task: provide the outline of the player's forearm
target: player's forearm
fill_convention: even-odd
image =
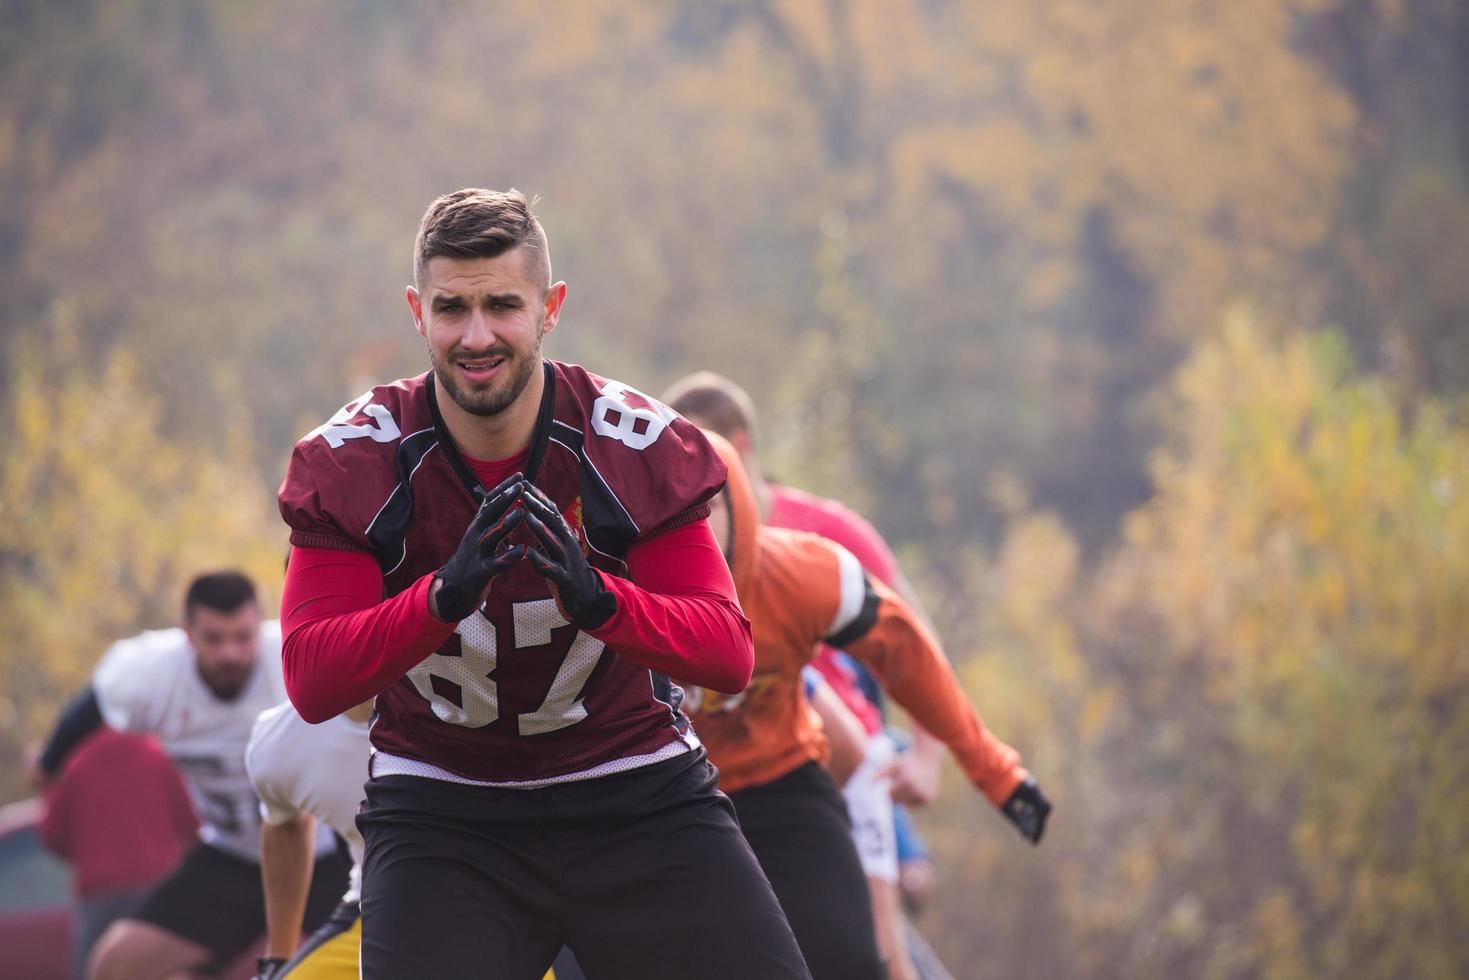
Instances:
[[[935,736],[915,720],[911,727],[912,743],[908,751],[926,759],[941,760],[945,747],[942,741]]]
[[[89,684],[63,710],[57,725],[39,758],[39,767],[48,777],[57,773],[68,756],[81,742],[102,726],[103,721],[94,688]]]
[[[433,577],[427,576],[399,595],[382,601],[382,575],[375,561],[366,554],[336,550],[297,547],[292,552],[282,596],[283,668],[288,697],[307,722],[320,723],[382,692],[441,645],[455,627],[429,615],[427,593]]]
[[[828,684],[821,683],[812,694],[810,701],[821,720],[832,753],[826,766],[834,782],[840,787],[845,785],[865,758],[866,733],[860,721]]]
[[[264,894],[267,929],[267,956],[290,958],[299,944],[313,869],[315,821],[308,813],[298,813],[293,819],[279,824],[266,824],[262,827],[261,850],[261,870]]]
[[[605,576],[605,586],[618,597],[618,614],[592,634],[627,659],[658,672],[723,693],[738,693],[748,684],[753,668],[753,643],[749,625],[735,600],[716,594],[688,595],[662,595],[642,589],[629,581]]]
[[[848,646],[847,651],[870,665],[885,688],[913,719],[950,749],[968,778],[996,805],[1001,804],[1028,774],[1019,764],[1019,754],[986,729],[979,714],[969,702],[940,647],[913,612],[887,594],[880,605],[877,623],[864,637]]]
[[[287,628],[282,653],[286,692],[303,719],[312,724],[323,722],[384,691],[441,645],[456,627],[433,618],[428,611],[427,594],[433,576],[426,576],[403,593],[357,612],[327,617],[292,626],[288,618],[283,625]]]
[[[618,612],[592,634],[627,659],[686,682],[724,693],[738,693],[748,685],[755,657],[749,623],[740,609],[729,568],[705,519],[638,541],[628,552],[629,581],[603,575],[604,586],[617,596]]]

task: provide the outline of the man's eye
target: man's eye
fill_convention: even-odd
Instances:
[[[462,311],[464,307],[460,304],[444,304],[439,307],[440,313],[455,314]]]

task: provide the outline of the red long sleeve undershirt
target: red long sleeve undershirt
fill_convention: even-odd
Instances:
[[[382,576],[376,561],[366,553],[316,548],[292,548],[283,594],[282,609],[284,676],[289,697],[305,721],[319,723],[382,692],[439,647],[456,627],[438,620],[428,612],[428,594],[434,575],[426,575],[397,596],[382,601]],[[618,612],[604,626],[589,632],[624,657],[645,667],[724,693],[738,693],[748,684],[754,664],[750,626],[740,610],[729,569],[706,521],[699,521],[634,543],[627,556],[630,580],[602,574],[604,586],[617,596]]]

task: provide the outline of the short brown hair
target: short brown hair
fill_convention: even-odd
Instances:
[[[479,188],[466,188],[437,198],[431,203],[422,218],[415,243],[414,281],[416,286],[422,286],[427,263],[434,257],[471,258],[493,258],[523,244],[527,249],[528,274],[545,289],[551,285],[550,257],[544,230],[531,210],[532,205],[519,190],[498,191]]]
[[[711,371],[700,371],[680,379],[667,389],[662,399],[668,406],[727,439],[737,432],[745,431],[753,437],[755,424],[755,410],[751,398],[743,388],[730,379]]]

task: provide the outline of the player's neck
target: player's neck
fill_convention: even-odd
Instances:
[[[467,412],[451,398],[439,397],[440,413],[457,449],[464,455],[476,459],[489,461],[506,459],[524,451],[532,441],[545,386],[544,369],[538,364],[520,396],[507,408],[493,416],[481,416]]]

